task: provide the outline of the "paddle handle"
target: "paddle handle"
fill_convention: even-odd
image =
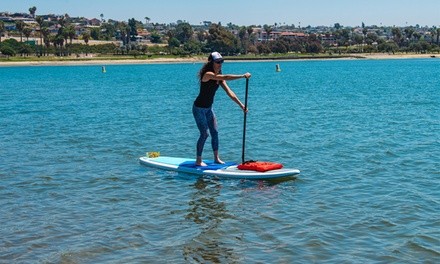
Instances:
[[[246,162],[245,161],[245,152],[246,126],[247,113],[248,97],[248,96],[249,78],[246,78],[246,82],[245,97],[245,104],[244,117],[243,132],[242,149],[242,163]]]

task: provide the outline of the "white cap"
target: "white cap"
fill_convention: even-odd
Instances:
[[[220,53],[218,52],[212,52],[211,54],[212,60],[216,62],[217,61],[223,61],[223,59]]]

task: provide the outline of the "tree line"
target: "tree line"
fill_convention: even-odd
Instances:
[[[8,39],[2,42],[1,37],[5,31],[5,23],[0,20],[0,51],[3,55],[10,56],[20,55],[25,56],[33,55],[40,56],[54,55],[59,56],[66,56],[74,54],[91,53],[132,55],[155,54],[191,55],[205,53],[216,50],[226,55],[250,54],[320,53],[391,52],[440,52],[439,44],[440,29],[432,28],[429,40],[413,27],[400,28],[396,27],[390,28],[392,38],[386,38],[369,29],[362,24],[362,33],[354,32],[353,28],[345,28],[336,23],[330,32],[304,34],[300,37],[284,36],[274,39],[269,37],[278,27],[265,25],[261,28],[265,34],[266,39],[259,39],[254,30],[255,26],[238,26],[230,24],[226,27],[215,23],[210,24],[208,28],[191,26],[188,22],[181,22],[174,26],[163,27],[157,24],[150,25],[149,45],[138,41],[138,33],[146,27],[143,23],[132,18],[125,22],[110,20],[105,22],[101,14],[101,26],[91,28],[81,27],[82,33],[78,35],[75,26],[75,19],[66,15],[61,17],[56,21],[45,21],[42,16],[35,16],[35,7],[29,9],[39,27],[33,35],[40,39],[38,46],[22,39],[29,39],[34,30],[21,21],[15,21],[15,32],[9,32],[20,37],[20,41],[13,39]],[[120,41],[120,45],[112,44],[88,45],[89,40],[113,40]],[[82,39],[84,44],[73,43],[72,39]],[[50,32],[49,27],[58,28],[56,33]],[[150,19],[146,16],[147,24]]]

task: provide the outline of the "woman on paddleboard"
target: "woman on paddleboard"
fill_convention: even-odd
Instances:
[[[219,86],[221,86],[230,98],[240,106],[243,111],[247,111],[244,104],[240,101],[236,95],[229,87],[225,81],[243,78],[250,78],[252,74],[246,73],[241,75],[225,74],[227,75],[222,74],[221,66],[224,61],[220,53],[216,52],[212,52],[208,58],[208,62],[204,64],[199,73],[200,83],[200,90],[199,94],[195,100],[193,106],[193,114],[200,133],[197,143],[197,151],[196,166],[207,166],[202,159],[202,154],[205,142],[209,135],[208,130],[211,136],[211,142],[214,155],[214,161],[221,164],[225,163],[219,158],[218,148],[219,149],[218,131],[215,113],[212,108],[215,94]]]

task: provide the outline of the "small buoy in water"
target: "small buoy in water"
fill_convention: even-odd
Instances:
[[[102,66],[102,73],[106,73],[106,69],[105,66]]]
[[[278,64],[276,64],[276,72],[280,72],[281,70],[280,65]]]

